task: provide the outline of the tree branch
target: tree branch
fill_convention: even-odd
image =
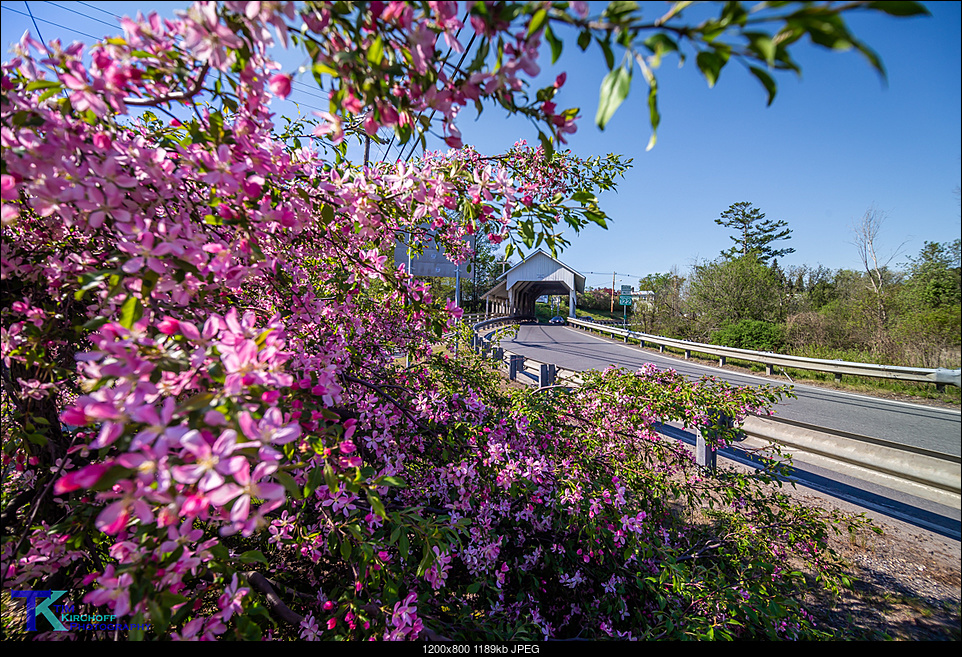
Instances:
[[[124,103],[131,106],[152,107],[173,102],[186,100],[199,93],[210,67],[209,63],[205,63],[192,88],[184,92],[174,92],[163,97],[142,99],[138,98],[125,98]]]

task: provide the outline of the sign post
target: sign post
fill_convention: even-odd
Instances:
[[[627,327],[627,307],[632,305],[632,298],[631,293],[632,289],[630,285],[622,285],[619,297],[619,302],[623,307],[623,325]]]

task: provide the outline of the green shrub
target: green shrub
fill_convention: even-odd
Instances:
[[[784,331],[777,325],[763,321],[744,319],[735,324],[724,324],[720,330],[711,333],[712,344],[750,350],[775,352],[784,348],[785,342]]]

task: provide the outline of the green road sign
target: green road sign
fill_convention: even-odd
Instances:
[[[632,297],[629,295],[619,295],[619,301],[620,305],[624,306],[628,306],[632,305]]]

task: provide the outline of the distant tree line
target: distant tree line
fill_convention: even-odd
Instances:
[[[962,338],[962,286],[960,282],[960,239],[949,243],[926,242],[920,252],[895,266],[878,258],[875,240],[883,215],[872,208],[855,228],[855,244],[862,258],[863,270],[830,269],[820,265],[781,267],[776,257],[785,251],[752,236],[753,222],[736,226],[737,235],[746,238],[713,261],[697,264],[684,276],[678,270],[650,275],[639,281],[640,289],[654,292],[652,303],[635,307],[631,318],[643,332],[741,348],[790,353],[798,355],[862,360],[919,367],[959,367]],[[790,231],[777,221],[764,227],[786,240]],[[764,215],[736,203],[741,216],[753,217],[756,224]],[[753,239],[765,249],[751,249]]]

